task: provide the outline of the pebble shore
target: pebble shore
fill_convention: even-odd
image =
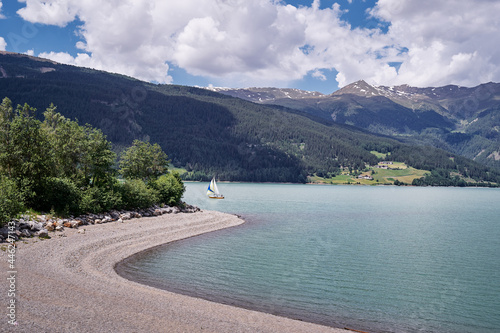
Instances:
[[[33,237],[46,238],[50,238],[53,231],[62,232],[66,228],[77,228],[81,226],[114,222],[122,223],[123,221],[138,218],[164,215],[164,214],[191,213],[201,211],[198,207],[182,203],[182,206],[162,206],[154,206],[149,208],[130,211],[124,210],[113,210],[109,212],[100,214],[86,214],[76,217],[64,218],[60,218],[45,214],[37,215],[33,215],[23,214],[20,218],[12,220],[0,229],[0,243],[5,242],[14,242],[20,239]]]
[[[241,224],[243,220],[233,215],[210,211],[192,213],[162,214],[157,216],[117,221],[110,223],[81,225],[76,228],[65,228],[63,232],[50,232],[51,239],[35,238],[22,239],[16,242],[14,267],[15,279],[10,285],[7,279],[12,269],[6,249],[7,243],[1,244],[0,265],[0,303],[5,312],[0,323],[0,332],[219,332],[348,332],[344,330],[332,328],[234,307],[174,293],[143,285],[120,277],[114,270],[116,263],[140,251],[169,242]],[[9,324],[7,305],[13,300],[15,304],[14,314],[16,325]],[[9,297],[9,288],[14,288],[15,297]]]

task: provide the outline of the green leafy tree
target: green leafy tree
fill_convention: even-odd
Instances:
[[[37,194],[32,203],[32,208],[43,211],[53,210],[57,213],[66,216],[80,213],[80,203],[82,195],[82,191],[71,179],[67,178],[46,177],[43,182],[41,187],[37,192]]]
[[[24,200],[23,196],[21,192],[14,181],[4,176],[0,176],[0,227],[5,223],[12,217],[23,211],[24,207]]]
[[[124,208],[131,209],[142,208],[146,208],[158,203],[158,199],[157,192],[153,189],[149,187],[140,179],[128,179],[125,183],[121,184],[120,189],[122,201]]]
[[[158,192],[158,198],[160,202],[168,205],[175,205],[179,203],[185,191],[185,187],[178,173],[174,172],[164,175],[160,176],[153,184],[153,188]]]
[[[116,190],[113,186],[99,187],[95,186],[87,189],[83,192],[80,204],[80,211],[83,213],[100,213],[114,209],[122,207],[122,198],[121,193]]]
[[[13,165],[12,164],[12,150],[13,148],[11,130],[11,125],[15,115],[10,99],[4,98],[0,106],[0,174],[4,174],[11,177]]]
[[[60,214],[66,215],[84,212],[100,212],[123,206],[121,192],[117,190],[114,165],[116,160],[116,155],[112,150],[111,144],[101,130],[93,128],[89,125],[79,126],[77,121],[73,121],[56,112],[56,108],[52,103],[44,113],[43,123],[34,117],[36,110],[27,104],[20,105],[14,110],[9,99],[5,98],[0,105],[0,221],[6,221],[22,210],[25,206],[43,211],[54,210]],[[147,203],[156,203],[157,198],[155,189],[149,188],[141,181],[142,185],[136,184],[127,185],[124,193],[128,194],[129,205],[133,206],[136,200],[141,207]],[[158,170],[154,158],[152,170]]]
[[[143,141],[135,140],[132,146],[125,150],[122,155],[120,163],[120,174],[126,179],[140,179],[147,183],[156,179],[167,172],[169,163],[168,156],[164,153],[159,145]]]
[[[112,144],[107,139],[100,129],[95,129],[88,125],[84,129],[86,146],[84,152],[81,163],[86,182],[90,182],[91,186],[97,186],[101,187],[106,186],[114,182],[115,170],[113,167],[116,160],[116,155],[112,150]]]
[[[77,123],[66,118],[55,111],[56,109],[52,104],[44,113],[45,120],[43,126],[50,145],[55,175],[66,177],[71,179],[81,185],[83,176],[79,169],[85,145],[85,136],[83,130]]]
[[[111,144],[101,130],[93,128],[89,125],[83,126],[79,126],[77,121],[71,121],[55,111],[55,107],[51,105],[44,114],[45,118],[43,125],[49,139],[54,160],[54,167],[57,175],[69,178],[80,186],[102,186],[111,182],[114,174],[113,166],[116,158],[115,154],[111,149]]]
[[[22,189],[28,203],[34,198],[43,186],[44,177],[50,175],[52,171],[51,166],[52,162],[48,144],[46,138],[43,134],[40,121],[36,119],[34,115],[36,110],[26,104],[23,106],[19,105],[15,111],[15,115],[10,126],[10,142],[11,146],[8,149],[9,168],[10,170],[9,174],[12,179],[16,181],[20,189]]]

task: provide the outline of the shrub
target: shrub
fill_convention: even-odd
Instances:
[[[75,214],[79,213],[80,203],[82,194],[80,189],[68,178],[64,178],[48,177],[42,182],[42,186],[36,189],[35,190],[36,196],[34,200],[35,202],[35,209],[46,212],[52,210],[59,214],[66,215]]]
[[[80,211],[83,213],[99,213],[111,210],[122,206],[122,199],[121,194],[112,188],[92,187],[84,191],[81,199],[80,206]]]
[[[158,203],[157,192],[153,189],[148,187],[142,180],[138,179],[132,179],[127,181],[119,186],[122,198],[122,203],[123,207],[127,209],[146,208]]]
[[[185,187],[178,173],[174,172],[169,174],[163,175],[156,180],[152,185],[158,194],[158,198],[160,202],[169,205],[175,205],[179,203],[185,190]]]
[[[120,165],[120,172],[125,179],[141,179],[147,182],[154,181],[161,175],[167,171],[169,162],[168,157],[162,150],[158,144],[153,144],[144,141],[134,140],[133,145],[125,150],[122,155],[119,165]]]
[[[16,215],[24,210],[23,196],[17,187],[15,182],[11,180],[6,177],[0,176],[0,226],[7,222]]]

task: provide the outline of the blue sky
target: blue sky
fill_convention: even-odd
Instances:
[[[152,82],[202,86],[220,86],[233,87],[266,86],[287,87],[329,93],[361,78],[374,85],[394,85],[435,86],[454,84],[469,86],[491,81],[500,81],[500,24],[496,13],[500,12],[500,1],[460,0],[435,1],[429,0],[315,0],[204,0],[185,0],[181,3],[158,0],[132,0],[115,3],[99,0],[0,0],[0,50],[22,53],[48,58],[60,62],[125,74]]]

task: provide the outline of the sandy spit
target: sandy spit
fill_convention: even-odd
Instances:
[[[111,223],[79,227],[86,230],[84,234],[68,228],[62,233],[51,233],[52,240],[32,240],[18,243],[15,260],[15,298],[8,295],[12,280],[8,280],[10,268],[6,251],[0,251],[0,308],[1,312],[0,332],[150,332],[218,332],[342,332],[346,331],[234,307],[174,293],[139,284],[120,277],[114,270],[114,265],[128,256],[154,246],[208,232],[240,224],[244,221],[233,215],[210,211],[189,214],[184,213],[129,220],[122,223]],[[9,324],[7,305],[14,298],[17,326]]]

